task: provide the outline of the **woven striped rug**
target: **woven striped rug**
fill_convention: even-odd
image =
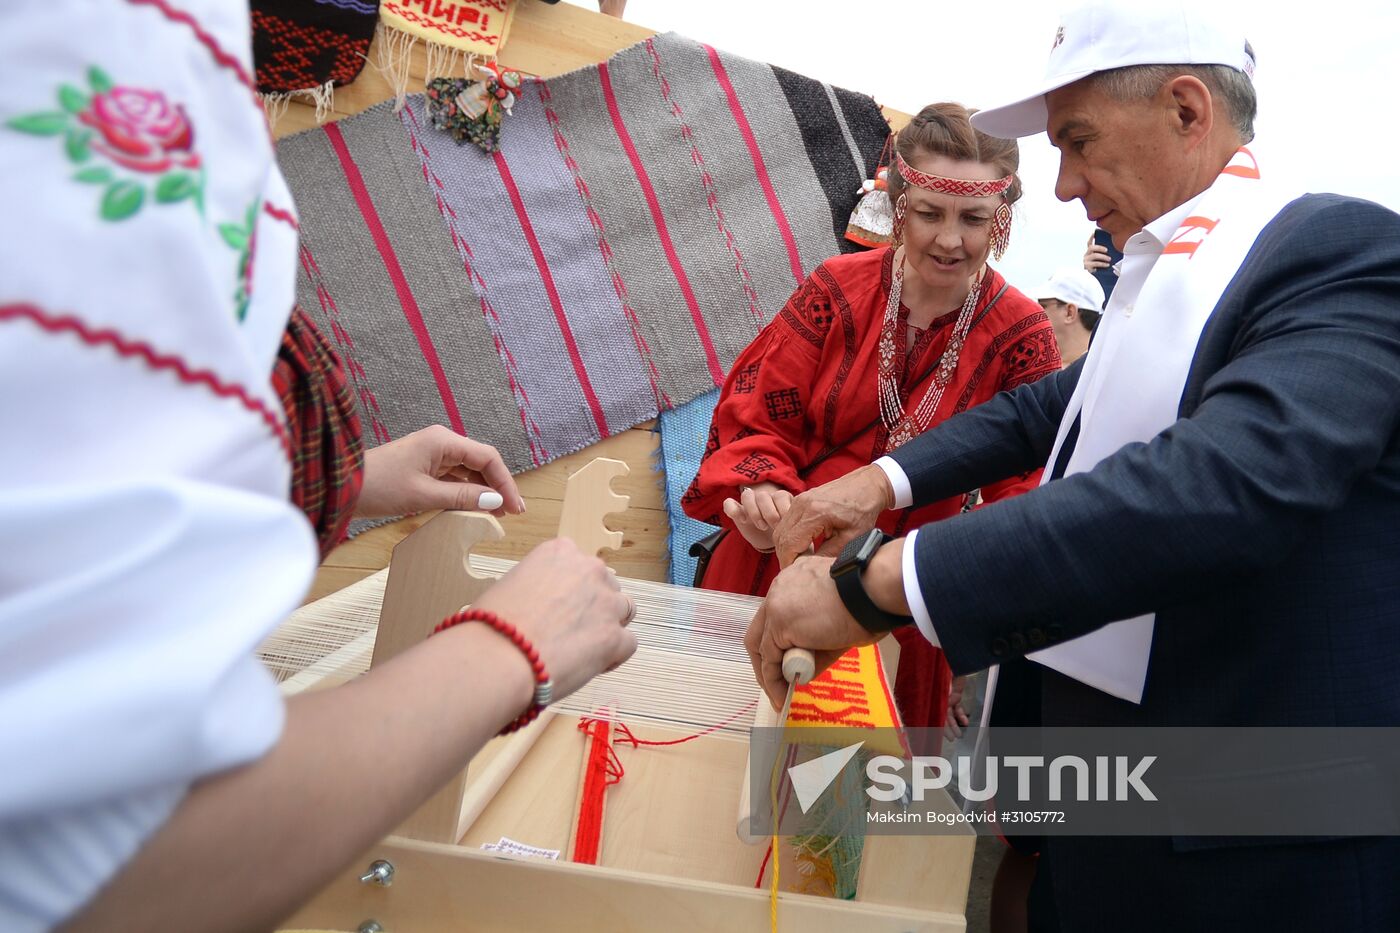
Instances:
[[[281,141],[278,153],[303,218],[299,299],[342,353],[358,395],[370,443],[380,443],[437,422],[496,445],[513,471],[530,469],[640,423],[722,384],[727,368],[812,268],[847,244],[841,237],[861,180],[871,173],[889,130],[874,100],[673,35],[661,35],[621,52],[602,64],[548,80],[528,80],[503,128],[501,151],[490,155],[432,129],[419,94],[398,114],[387,104]]]

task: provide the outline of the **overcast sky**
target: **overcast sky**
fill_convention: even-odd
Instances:
[[[884,3],[781,0],[628,0],[626,19],[660,31],[674,31],[733,53],[768,62],[873,96],[882,104],[911,113],[928,103],[948,99],[980,108],[1009,100],[1042,75],[1062,4],[1051,0],[990,0],[962,5],[921,0],[888,0]],[[1336,0],[1329,2],[1222,0],[1220,5],[1244,17],[1258,57],[1259,133],[1269,163],[1295,174],[1309,190],[1358,195],[1400,210],[1400,129],[1400,3],[1395,0]],[[1022,176],[1026,186],[1010,248],[999,268],[1015,286],[1031,291],[1057,266],[1077,263],[1091,227],[1078,203],[1061,204],[1052,193],[1058,159],[1043,135],[1022,141]]]

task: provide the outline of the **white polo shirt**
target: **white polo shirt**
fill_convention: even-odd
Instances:
[[[1117,266],[1119,280],[1104,310],[1105,320],[1117,315],[1130,316],[1147,278],[1172,236],[1203,196],[1204,192],[1148,224],[1143,230],[1129,238],[1123,249],[1123,258]],[[906,598],[919,630],[935,646],[940,645],[927,605],[919,586],[915,558],[915,544],[919,529],[915,529],[906,536],[902,559],[902,577]],[[896,508],[909,508],[913,503],[912,489],[908,477],[898,463],[889,456],[883,456],[875,462],[886,474],[893,489]],[[1095,345],[1090,345],[1089,354],[1095,353]]]

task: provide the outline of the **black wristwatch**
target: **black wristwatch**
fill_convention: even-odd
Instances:
[[[891,538],[878,528],[849,542],[829,569],[840,597],[847,610],[864,628],[873,633],[885,633],[914,621],[912,617],[887,612],[876,605],[867,594],[863,581],[863,573],[876,552]]]

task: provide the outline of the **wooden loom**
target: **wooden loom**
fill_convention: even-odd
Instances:
[[[626,751],[626,778],[610,789],[598,865],[503,857],[479,849],[503,836],[534,846],[569,851],[577,807],[578,785],[587,743],[578,722],[592,699],[570,710],[555,708],[525,731],[490,742],[465,771],[285,923],[288,928],[404,931],[697,930],[769,930],[769,893],[754,887],[763,849],[739,841],[734,820],[747,780],[748,745],[742,732],[720,730],[680,745]],[[437,621],[469,602],[491,581],[472,570],[506,563],[467,559],[475,542],[501,536],[500,528],[490,516],[445,512],[398,545],[390,570],[359,584],[343,604],[358,600],[374,609],[382,586],[382,614],[378,628],[347,638],[320,663],[283,682],[287,693],[333,685],[362,670],[371,645],[377,663],[425,637]],[[779,899],[780,928],[805,931],[961,931],[974,838],[961,836],[874,836],[867,838],[856,897],[850,901],[797,893],[787,884]],[[620,544],[602,525],[601,515],[627,504],[608,489],[609,478],[627,470],[618,461],[597,461],[570,478],[560,530],[587,550]],[[627,721],[637,736],[662,741],[695,734],[696,729]],[[677,588],[623,580],[624,590],[650,596]],[[677,590],[675,600],[695,599],[694,591]],[[390,884],[383,886],[384,862],[392,866]],[[787,863],[782,878],[800,879]]]

